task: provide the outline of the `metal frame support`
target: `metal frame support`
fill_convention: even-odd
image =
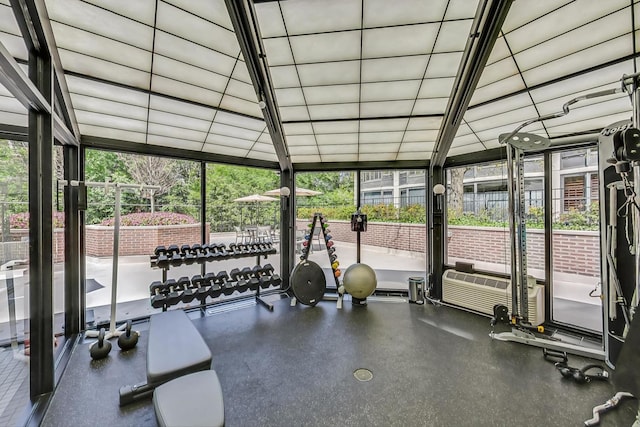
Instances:
[[[289,289],[290,283],[290,272],[295,264],[295,226],[295,206],[296,202],[295,193],[295,183],[294,174],[291,170],[287,170],[280,173],[280,186],[290,188],[290,194],[288,197],[282,196],[280,198],[281,205],[280,220],[280,259],[281,265],[282,289]]]
[[[29,211],[30,215],[29,246],[30,263],[29,267],[30,281],[29,289],[30,307],[30,392],[32,399],[39,395],[53,391],[54,385],[53,329],[53,249],[52,240],[53,226],[52,222],[53,202],[53,172],[52,168],[54,139],[53,132],[53,118],[50,110],[42,110],[29,108]],[[29,76],[39,94],[44,95],[45,101],[49,106],[53,95],[53,76],[50,58],[41,56],[31,50],[29,61]]]
[[[429,246],[429,272],[428,297],[437,300],[442,298],[442,276],[444,272],[444,263],[446,247],[445,241],[446,207],[446,193],[443,195],[435,195],[432,188],[437,184],[441,184],[446,186],[446,180],[444,167],[432,166],[429,170],[427,193],[428,229],[427,231],[428,235],[427,241]]]
[[[79,288],[80,278],[80,244],[79,240],[80,228],[80,217],[78,209],[78,188],[68,186],[64,190],[65,230],[65,282],[64,301],[65,317],[64,321],[66,338],[79,333],[85,327],[80,322],[80,315],[81,305]],[[79,147],[67,145],[64,148],[64,176],[67,181],[79,180]]]
[[[545,323],[552,322],[553,302],[552,296],[553,294],[553,210],[553,193],[552,170],[552,152],[548,151],[544,153],[544,169],[545,173],[544,182],[544,224],[545,254],[545,282],[547,285],[545,288]]]

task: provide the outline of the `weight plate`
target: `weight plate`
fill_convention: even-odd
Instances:
[[[301,304],[313,306],[317,304],[322,298],[326,289],[326,279],[322,268],[317,264],[311,261],[305,261],[298,264],[293,270],[290,277],[292,290],[296,298]]]

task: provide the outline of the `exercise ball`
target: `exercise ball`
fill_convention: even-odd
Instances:
[[[346,292],[354,297],[358,299],[365,299],[375,291],[377,284],[376,274],[372,268],[365,264],[359,263],[350,266],[343,275],[343,285]]]

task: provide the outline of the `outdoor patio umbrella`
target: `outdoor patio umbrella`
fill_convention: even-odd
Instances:
[[[251,195],[234,199],[234,202],[243,203],[248,203],[253,204],[256,211],[256,216],[257,218],[258,203],[278,201],[278,199],[272,197],[256,194]],[[242,212],[241,214],[241,223],[242,221]]]
[[[313,196],[322,194],[322,192],[303,188],[297,187],[296,188],[296,193],[295,191],[296,196]],[[276,189],[270,190],[264,193],[264,195],[269,196],[280,196],[280,188]]]

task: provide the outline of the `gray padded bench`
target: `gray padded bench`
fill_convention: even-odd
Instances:
[[[193,427],[219,427],[224,426],[224,407],[221,387],[216,372],[212,369],[187,375],[168,382],[156,388],[153,396],[153,400],[156,416],[160,427],[182,427],[186,426]]]
[[[211,369],[212,355],[206,343],[185,312],[180,310],[159,313],[151,316],[148,335],[147,356],[147,382],[131,386],[124,386],[120,388],[120,406],[131,403],[138,399],[150,396],[155,388],[178,377],[197,372]]]

